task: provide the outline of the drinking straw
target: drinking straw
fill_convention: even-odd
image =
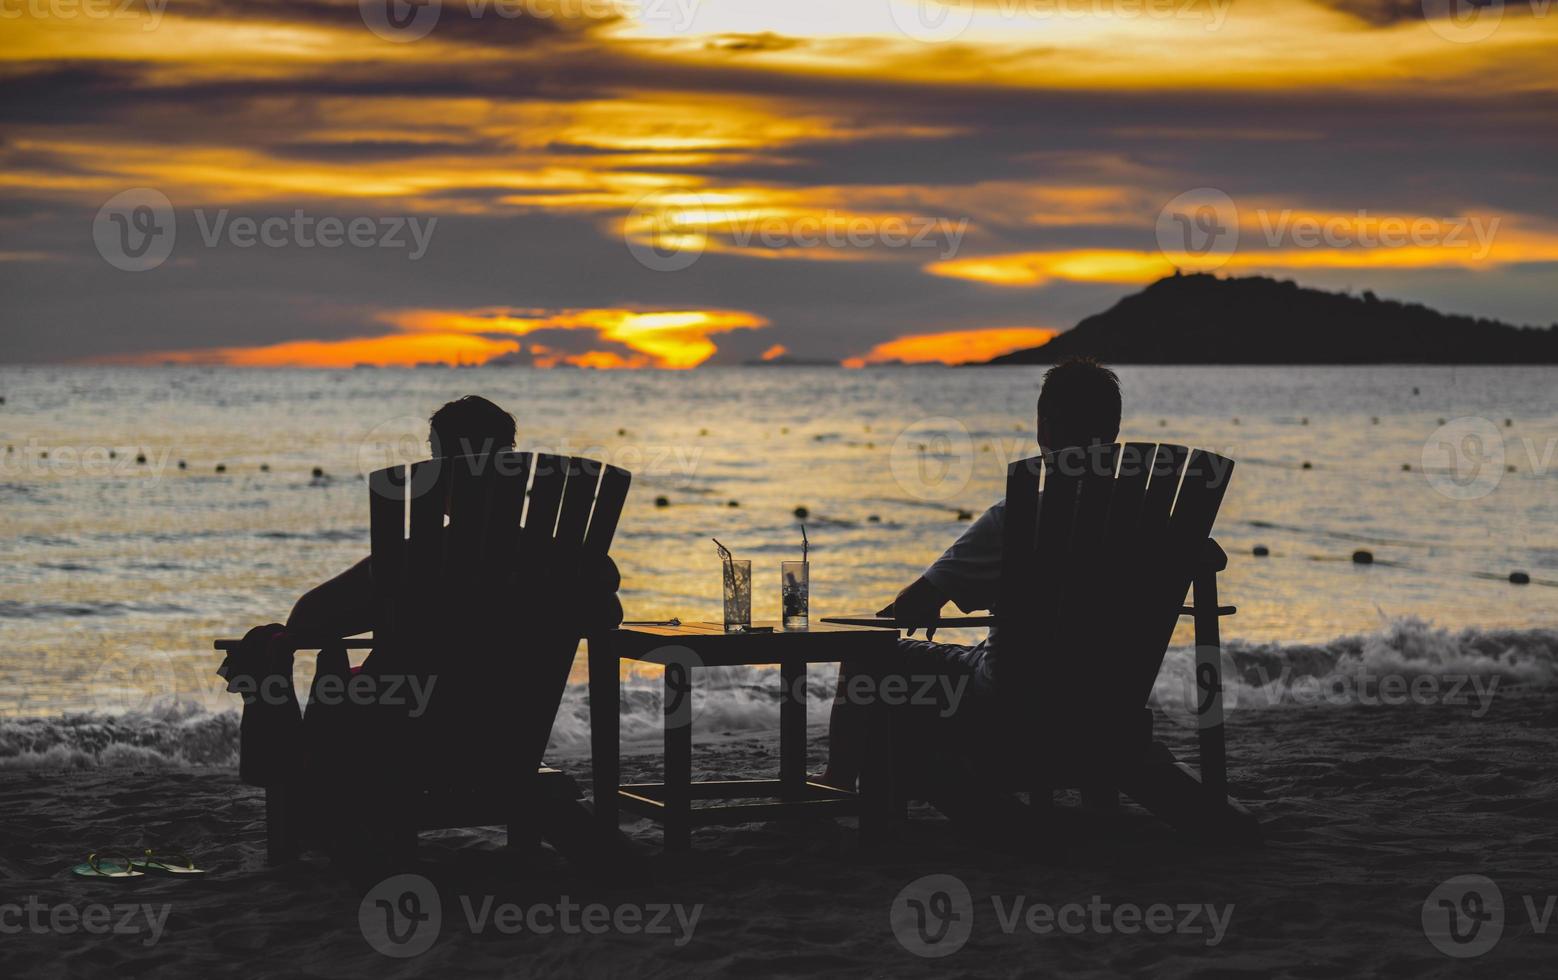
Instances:
[[[807,537],[804,523],[802,523],[800,528],[802,536],[802,561],[804,562],[808,560],[807,556],[809,548],[809,543]]]
[[[716,544],[721,560],[729,564],[733,559],[732,553],[716,539],[710,538]]]

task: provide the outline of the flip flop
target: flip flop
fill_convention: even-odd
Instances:
[[[169,852],[159,853],[147,847],[143,857],[131,860],[131,867],[139,869],[143,872],[155,872],[176,876],[196,876],[206,874],[205,869],[196,868],[192,860],[181,852]]]
[[[133,863],[122,857],[113,857],[92,852],[86,863],[77,865],[71,869],[73,873],[84,877],[95,878],[129,879],[144,876],[144,872],[135,869]]]

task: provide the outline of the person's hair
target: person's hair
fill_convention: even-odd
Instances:
[[[468,395],[442,405],[429,419],[432,451],[435,458],[492,453],[513,449],[516,437],[516,424],[512,415],[489,400],[476,395]]]
[[[1098,442],[1113,442],[1118,438],[1122,412],[1121,394],[1118,376],[1089,355],[1058,362],[1045,373],[1036,409],[1041,421],[1047,423],[1058,448],[1089,445]]]

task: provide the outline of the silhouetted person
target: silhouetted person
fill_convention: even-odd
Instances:
[[[996,660],[1002,653],[997,630],[992,628],[984,641],[971,646],[932,642],[944,604],[951,600],[964,613],[993,609],[1000,585],[1005,515],[1004,498],[985,511],[946,551],[877,615],[893,617],[899,625],[908,627],[909,638],[900,638],[894,674],[909,676],[908,696],[925,689],[940,692],[948,702],[938,706],[908,705],[921,716],[933,716],[957,726],[957,716],[993,705]],[[1092,358],[1077,358],[1057,364],[1046,373],[1037,404],[1036,431],[1039,448],[1047,453],[1067,448],[1112,443],[1118,438],[1122,406],[1118,376]],[[847,663],[842,666],[830,723],[829,765],[821,781],[843,788],[854,788],[864,751],[864,706],[850,700],[849,691],[856,671]],[[854,689],[876,697],[882,693],[856,684]],[[927,629],[924,641],[911,638],[919,628]],[[927,687],[924,682],[933,677],[936,683]]]
[[[346,571],[309,591],[297,601],[286,624],[289,630],[315,635],[345,637],[373,629],[373,599],[370,559],[364,558]],[[495,453],[512,450],[515,446],[516,424],[512,415],[488,399],[473,395],[468,395],[443,405],[431,417],[428,441],[434,458]]]

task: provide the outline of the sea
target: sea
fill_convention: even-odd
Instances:
[[[237,697],[225,692],[212,642],[285,617],[298,595],[366,555],[368,499],[363,473],[425,454],[426,417],[443,402],[470,392],[490,397],[517,417],[520,447],[602,459],[633,472],[632,488],[614,547],[628,619],[719,620],[721,571],[713,537],[753,564],[754,618],[779,617],[779,562],[801,556],[803,523],[809,547],[811,617],[871,613],[889,601],[1003,492],[1006,463],[1035,453],[1034,414],[1042,368],[883,368],[709,367],[684,372],[506,368],[291,370],[190,367],[2,366],[0,382],[0,767],[230,764],[236,751]],[[1551,686],[1558,666],[1558,369],[1543,366],[1187,367],[1120,367],[1125,406],[1122,439],[1179,443],[1213,450],[1237,462],[1214,533],[1230,556],[1221,598],[1239,608],[1223,625],[1230,701],[1242,710],[1343,710],[1423,677],[1436,690]],[[745,668],[701,683],[695,731],[758,732],[777,723],[777,680],[769,670]],[[652,738],[660,727],[660,677],[650,667],[625,673],[624,738]],[[589,716],[581,654],[553,731],[553,753],[585,751]],[[1155,694],[1168,707],[1187,687],[1193,639],[1187,623],[1176,634]],[[834,675],[823,666],[811,673],[810,721],[824,723]],[[979,634],[960,630],[937,638],[973,643]],[[306,684],[312,664],[301,655],[297,675]]]

